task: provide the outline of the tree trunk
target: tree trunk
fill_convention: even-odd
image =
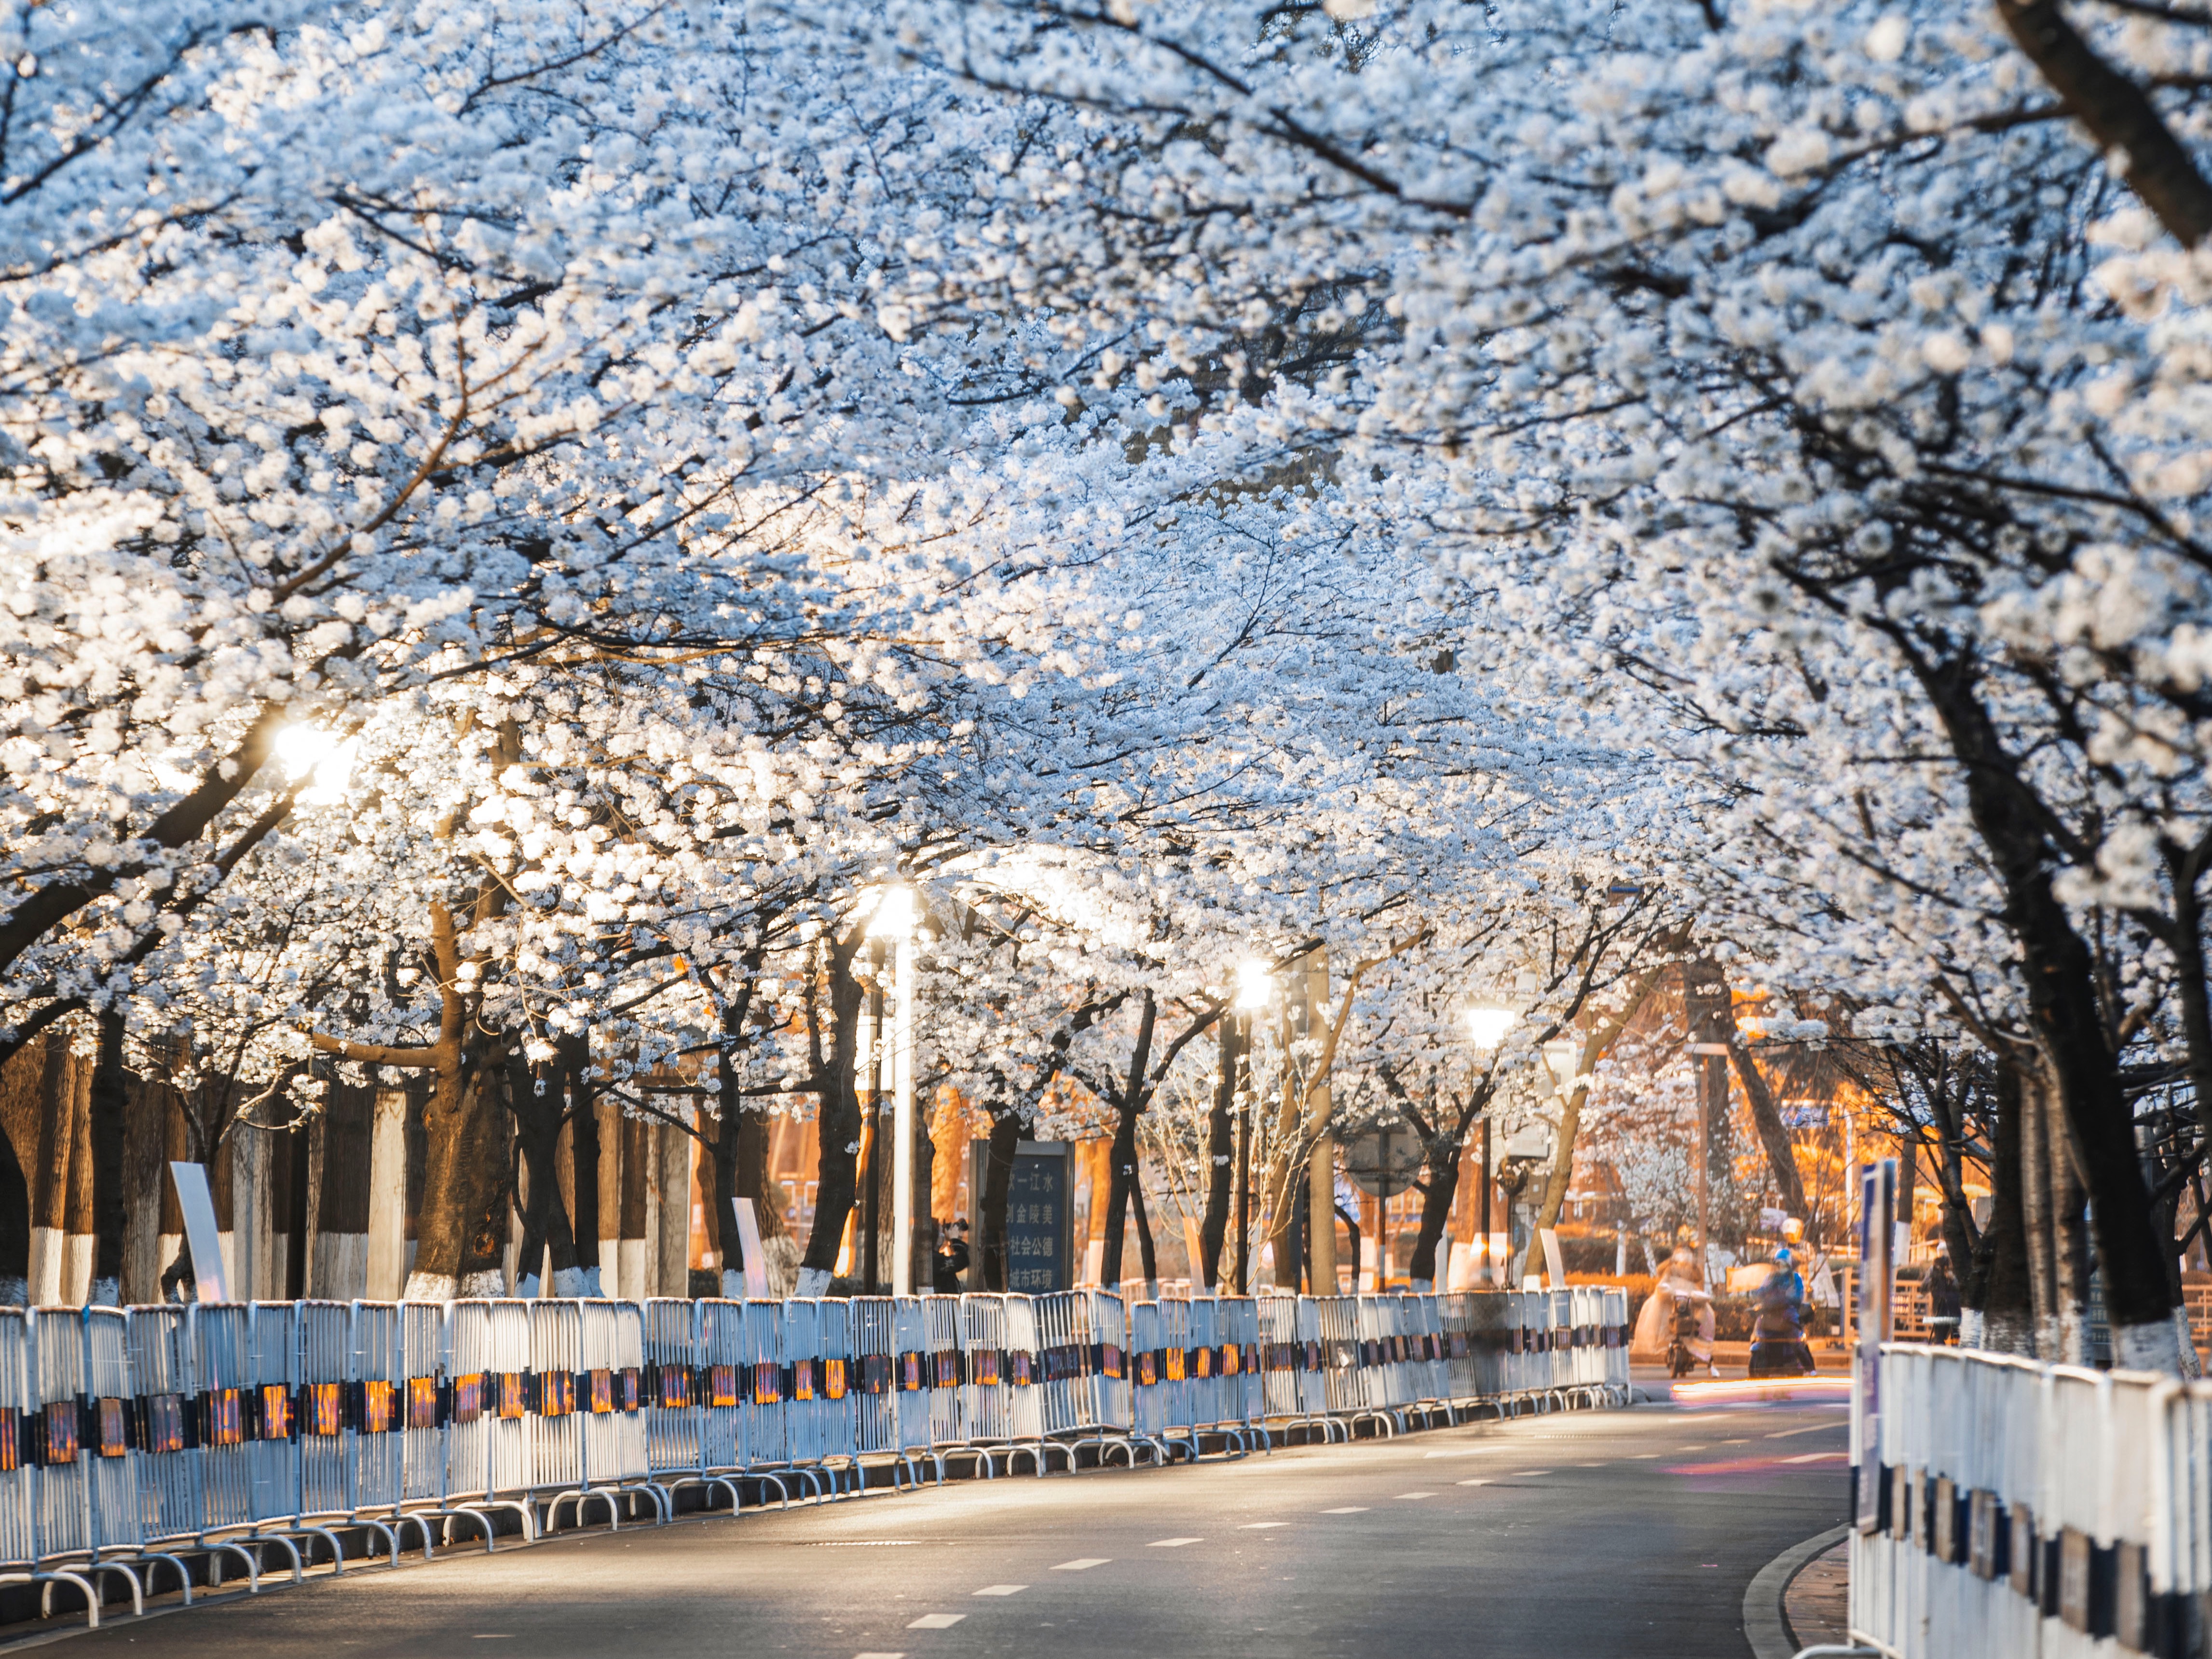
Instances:
[[[2021,950],[2021,977],[2063,1115],[2069,1147],[2087,1188],[2116,1365],[2178,1375],[2179,1345],[2164,1258],[2172,1243],[2154,1237],[2127,1098],[2099,996],[2094,957],[2051,885],[2060,860],[2040,827],[2039,804],[1980,702],[1972,660],[1936,661],[1909,649],[1910,663],[1938,715],[1959,764],[1971,815],[2003,886],[2006,926]]]
[[[514,1161],[523,1182],[519,1206],[523,1226],[516,1270],[515,1295],[526,1297],[540,1294],[540,1265],[550,1257],[552,1296],[569,1298],[585,1294],[568,1207],[560,1191],[557,1170],[559,1136],[569,1108],[567,1085],[574,1073],[558,1053],[544,1064],[529,1064],[518,1044],[509,1049],[507,1083],[514,1118]]]
[[[980,1243],[981,1276],[986,1290],[1003,1292],[1007,1282],[1006,1215],[1013,1164],[1024,1121],[1017,1110],[1011,1109],[994,1115],[987,1146],[985,1180],[975,1233]],[[1110,1289],[1114,1281],[1109,1278],[1104,1281]]]
[[[424,1112],[426,1150],[423,1191],[416,1214],[416,1256],[403,1293],[404,1299],[434,1301],[503,1294],[503,1205],[507,1182],[496,1049],[479,1036],[461,1053],[434,1066],[433,1092]]]
[[[1158,1276],[1154,1238],[1139,1179],[1133,1170],[1130,1183],[1130,1193],[1137,1232],[1141,1272],[1148,1287],[1157,1286]]]
[[[2067,18],[2057,0],[1998,0],[1997,11],[2015,40],[2075,117],[2088,129],[2101,151],[2126,156],[2125,181],[2172,234],[2186,247],[2196,247],[2212,234],[2212,191],[2187,149],[2167,125],[2147,92],[2103,59]]]
[[[3,1125],[0,1125],[0,1305],[23,1306],[29,1299],[28,1277],[33,1223],[30,1189],[16,1148]]]
[[[1208,1119],[1208,1176],[1206,1203],[1200,1226],[1203,1281],[1208,1290],[1216,1288],[1229,1218],[1234,1170],[1234,1113],[1239,1054],[1238,1021],[1224,1017],[1220,1022],[1218,1035],[1218,1075],[1212,1105]]]
[[[2088,1320],[2091,1287],[2088,1230],[2085,1212],[2086,1194],[2069,1156],[2063,1127],[2055,1123],[2046,1139],[2051,1186],[2059,1322],[2058,1357],[2066,1363],[2079,1365],[2090,1364]]]
[[[1978,1243],[1970,1293],[1982,1314],[1980,1345],[1993,1352],[2033,1357],[2036,1352],[2037,1330],[2027,1237],[2023,1213],[2023,1093],[2019,1067],[2008,1056],[1997,1056],[1996,1099],[1992,1150],[1990,1223]]]
[[[125,1065],[125,1016],[119,1008],[111,1008],[99,1015],[97,1056],[90,1089],[88,1139],[92,1163],[94,1257],[88,1299],[92,1306],[113,1306],[118,1304],[128,1214],[125,1188],[125,1141],[129,1078]]]
[[[594,1090],[589,1079],[587,1047],[584,1037],[563,1038],[562,1059],[566,1073],[566,1093],[569,1104],[570,1152],[574,1188],[573,1224],[580,1295],[595,1298],[603,1295],[599,1250],[601,1231],[599,1192],[601,1145]]]
[[[810,996],[808,1008],[811,1053],[818,1109],[817,1125],[818,1154],[816,1210],[797,1289],[799,1297],[821,1296],[829,1286],[857,1193],[857,1158],[860,1128],[859,1100],[855,1084],[859,1015],[864,988],[850,969],[863,935],[855,928],[845,940],[831,939],[825,952],[832,1042],[826,1055],[822,1046],[818,1003]]]
[[[2034,1326],[2034,1354],[2040,1359],[2055,1360],[2059,1355],[2059,1306],[2047,1142],[2054,1115],[2049,1106],[2050,1081],[2040,1055],[2034,1055],[2021,1069],[2020,1175],[2024,1231]]]
[[[1109,1288],[1118,1284],[1121,1277],[1123,1234],[1127,1218],[1131,1191],[1136,1182],[1138,1157],[1136,1139],[1137,1118],[1143,1106],[1145,1073],[1149,1062],[1157,1012],[1154,996],[1149,988],[1144,994],[1139,1024],[1127,1083],[1120,1103],[1109,1159],[1109,1181],[1103,1281]],[[1152,1278],[1147,1230],[1146,1278]]]
[[[1432,1139],[1427,1150],[1420,1220],[1408,1267],[1408,1277],[1418,1284],[1425,1281],[1433,1285],[1436,1279],[1436,1255],[1449,1222],[1449,1212],[1459,1186],[1460,1166],[1464,1158],[1464,1149],[1455,1143],[1449,1146],[1449,1157],[1440,1156],[1437,1142]],[[1437,1285],[1438,1291],[1447,1287]]]
[[[1728,1041],[1730,1057],[1741,1081],[1786,1213],[1802,1220],[1808,1218],[1809,1210],[1792,1142],[1771,1091],[1736,1030],[1731,1006]]]

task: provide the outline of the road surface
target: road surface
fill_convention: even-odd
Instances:
[[[835,1659],[969,1659],[976,1656],[1424,1656],[1524,1659],[1743,1659],[1741,1605],[1748,1580],[1782,1548],[1840,1521],[1846,1504],[1845,1413],[1840,1404],[1798,1402],[1568,1413],[1170,1469],[1009,1478],[813,1508],[562,1537],[489,1556],[453,1551],[428,1567],[374,1570],[137,1623],[124,1614],[83,1644],[149,1659],[653,1659],[774,1654]]]

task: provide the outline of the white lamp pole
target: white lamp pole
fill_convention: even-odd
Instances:
[[[914,1082],[914,974],[911,927],[898,934],[895,947],[894,988],[896,1004],[893,1018],[894,1133],[891,1290],[894,1295],[913,1294],[913,1179],[915,1117]]]

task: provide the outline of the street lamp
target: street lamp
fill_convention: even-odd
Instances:
[[[1474,1045],[1479,1051],[1491,1054],[1498,1048],[1520,1017],[1516,1009],[1495,1004],[1479,1004],[1468,1009],[1467,1017]],[[1494,1277],[1496,1265],[1492,1260],[1492,1122],[1487,1109],[1482,1116],[1482,1170],[1480,1221],[1481,1234],[1478,1255],[1486,1279]]]
[[[890,941],[893,948],[893,1008],[890,1052],[894,1097],[891,1295],[912,1294],[913,1231],[913,1143],[915,1113],[913,1089],[913,936],[916,917],[915,896],[909,886],[896,884],[880,890],[872,908],[866,929],[869,939]]]
[[[311,784],[297,797],[302,805],[327,805],[340,803],[359,749],[358,738],[340,738],[309,723],[295,723],[276,732],[272,744],[275,758],[291,781],[311,774]]]
[[[1510,1008],[1492,1005],[1477,1005],[1468,1011],[1468,1018],[1475,1048],[1483,1052],[1494,1051],[1502,1044],[1507,1034],[1519,1018],[1517,1012]]]
[[[1240,963],[1234,1007],[1236,1015],[1222,1059],[1230,1071],[1230,1097],[1237,1103],[1236,1294],[1248,1294],[1250,1195],[1249,1179],[1251,1103],[1240,1099],[1234,1071],[1249,1049],[1250,1014],[1271,1002],[1275,990],[1272,965],[1255,957]]]
[[[1249,958],[1239,964],[1237,990],[1234,1006],[1240,1012],[1248,1012],[1265,1006],[1273,1000],[1274,987],[1271,964],[1256,958]]]

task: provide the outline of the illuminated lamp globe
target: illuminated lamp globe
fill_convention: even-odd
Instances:
[[[1468,1011],[1468,1018],[1474,1042],[1478,1049],[1486,1051],[1497,1049],[1519,1017],[1516,1012],[1506,1007],[1486,1005],[1474,1007]]]

